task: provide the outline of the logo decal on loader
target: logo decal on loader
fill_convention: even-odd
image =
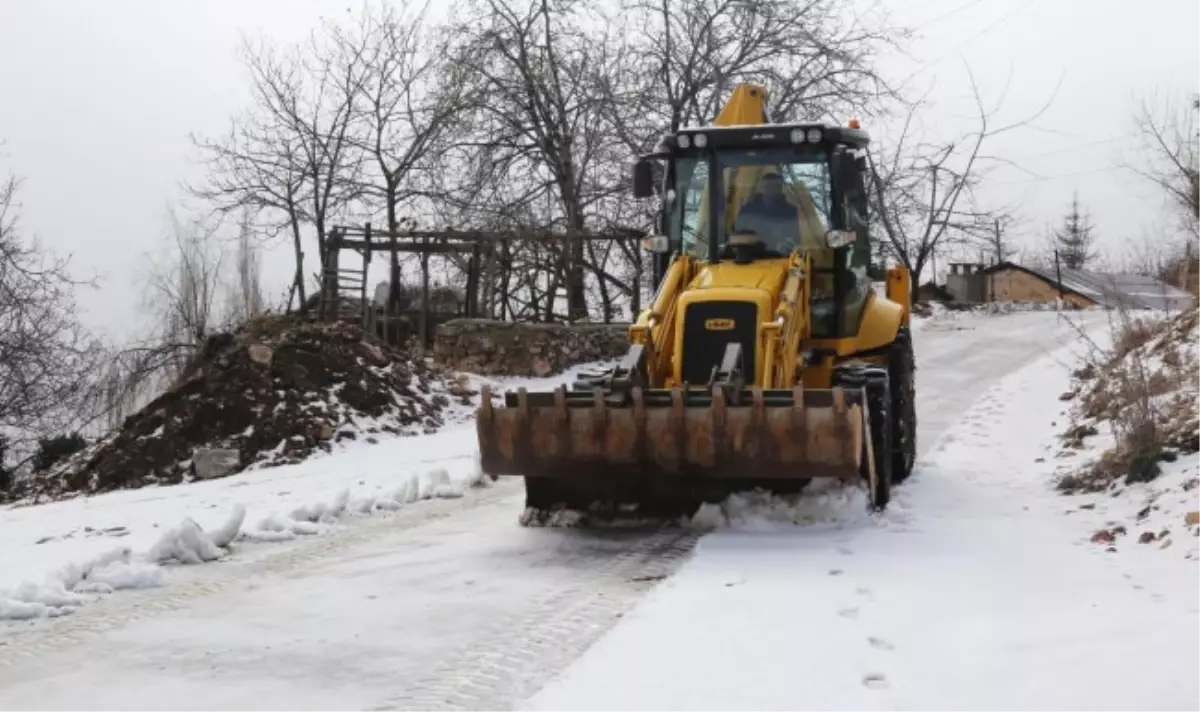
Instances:
[[[704,324],[705,329],[709,331],[725,331],[732,330],[735,326],[735,321],[731,319],[721,318],[707,319]]]

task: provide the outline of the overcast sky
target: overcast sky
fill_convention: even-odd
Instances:
[[[139,295],[149,253],[162,243],[167,206],[180,198],[180,182],[199,177],[188,135],[221,133],[246,99],[244,76],[234,54],[241,33],[260,34],[288,41],[303,37],[323,15],[343,14],[352,0],[0,0],[0,175],[11,171],[23,177],[22,220],[26,229],[58,252],[71,253],[77,274],[100,274],[104,288],[82,298],[88,322],[114,335],[128,334],[140,318]],[[970,66],[989,100],[996,100],[1006,80],[1012,78],[999,120],[1024,118],[1039,108],[1062,82],[1052,105],[1031,130],[1010,133],[990,146],[990,153],[1018,162],[1028,173],[1010,167],[996,171],[985,195],[988,200],[1019,205],[1023,241],[1032,244],[1067,206],[1075,190],[1092,215],[1103,246],[1115,255],[1163,217],[1160,197],[1116,166],[1121,159],[1134,160],[1131,114],[1140,95],[1195,92],[1200,84],[1200,3],[1195,0],[895,0],[881,3],[899,21],[920,31],[907,49],[913,58],[889,57],[883,70],[895,80],[908,79],[933,105],[925,115],[932,130],[960,130],[971,111],[965,64]],[[292,267],[284,252],[267,265],[272,294],[284,291]]]

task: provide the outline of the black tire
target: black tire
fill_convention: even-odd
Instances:
[[[870,418],[870,439],[874,458],[875,478],[870,477],[865,458],[863,464],[863,474],[868,483],[870,499],[869,506],[873,511],[883,511],[889,502],[891,487],[893,481],[892,466],[894,460],[891,444],[891,436],[894,428],[891,407],[889,380],[886,374],[879,374],[868,379],[866,386],[868,411]]]
[[[892,459],[891,468],[893,485],[903,483],[911,474],[915,465],[917,448],[917,417],[915,405],[915,360],[909,328],[902,326],[888,353],[888,373],[889,377],[892,419],[891,442]]]
[[[833,385],[854,389],[865,388],[870,425],[869,438],[875,473],[871,476],[871,462],[867,457],[867,441],[864,440],[860,474],[868,488],[869,508],[874,511],[883,511],[890,500],[890,493],[893,480],[892,471],[894,456],[891,446],[891,436],[894,429],[891,407],[892,400],[889,387],[889,377],[887,371],[878,367],[849,366],[835,372]]]

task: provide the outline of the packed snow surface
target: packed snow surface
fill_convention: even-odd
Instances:
[[[937,439],[883,517],[870,518],[857,506],[832,508],[839,515],[797,530],[785,505],[747,509],[743,502],[727,503],[722,529],[701,540],[694,559],[526,706],[540,709],[1195,709],[1199,701],[1198,568],[1192,563],[1162,556],[1118,557],[1094,544],[1062,511],[1070,506],[1052,488],[1053,465],[1045,459],[1065,407],[1055,399],[1066,387],[1080,348],[1070,346],[1014,373],[986,391],[960,422]],[[918,384],[939,378],[919,370]]]
[[[673,533],[524,529],[516,524],[524,501],[518,481],[472,488],[478,480],[474,430],[468,422],[433,435],[352,445],[344,453],[221,480],[0,510],[0,614],[23,619],[0,623],[0,708],[560,709],[1197,708],[1197,571],[1195,563],[1148,546],[1113,552],[1092,543],[1081,513],[1052,489],[1051,424],[1060,418],[1074,329],[1048,311],[921,320],[915,330],[921,463],[884,516],[867,515],[862,491],[817,483],[796,501],[746,495],[706,509],[689,526]],[[1090,328],[1103,328],[1103,315],[1078,314]],[[541,389],[572,376],[524,382]]]

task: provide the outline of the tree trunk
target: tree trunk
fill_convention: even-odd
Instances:
[[[296,262],[294,285],[299,298],[299,311],[302,315],[307,309],[307,302],[305,290],[303,263],[304,255],[298,217],[293,211],[290,216]]]

